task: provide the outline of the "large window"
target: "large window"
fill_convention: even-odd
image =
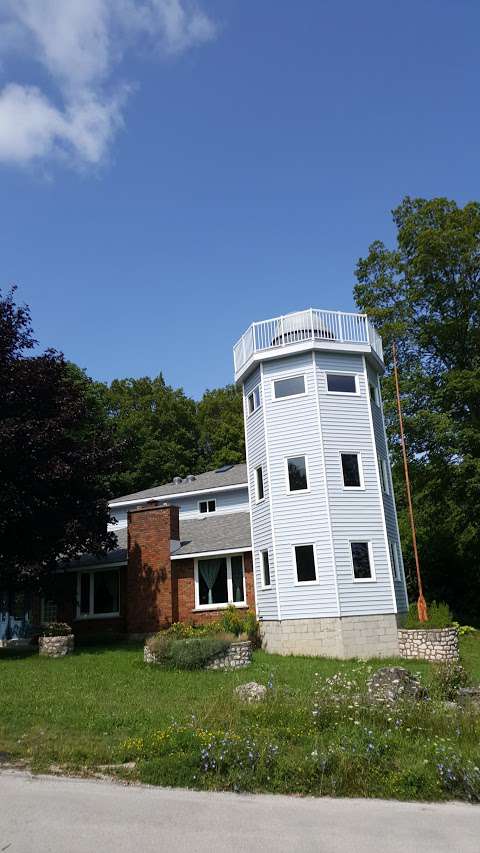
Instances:
[[[286,459],[287,473],[287,483],[288,491],[291,492],[303,491],[308,490],[308,475],[306,457],[304,456],[300,456],[296,457],[290,457]]]
[[[268,549],[260,552],[261,563],[262,579],[262,587],[270,587],[271,583],[269,561],[269,556]]]
[[[307,544],[305,545],[298,545],[294,546],[294,549],[296,568],[297,583],[309,583],[316,582],[317,578],[315,556],[314,548],[313,544]]]
[[[199,512],[202,514],[216,512],[216,502],[215,498],[210,500],[205,500],[199,501]]]
[[[360,454],[356,453],[341,452],[342,473],[343,477],[344,488],[349,489],[358,489],[363,488],[363,481]]]
[[[354,580],[361,581],[374,580],[373,559],[371,543],[367,541],[354,541],[350,542],[352,559]]]
[[[287,397],[296,396],[305,394],[305,379],[304,375],[300,375],[281,379],[274,380],[273,387],[274,385],[274,399],[281,399]]]
[[[201,608],[213,608],[225,606],[229,604],[245,605],[245,588],[243,558],[241,554],[232,556],[198,559],[195,565],[196,607]]]
[[[260,396],[260,387],[256,386],[253,390],[247,397],[247,403],[248,413],[251,414],[260,406],[261,399]]]
[[[263,469],[261,465],[255,469],[255,487],[256,501],[258,502],[264,499],[264,492]]]
[[[327,373],[327,388],[329,392],[352,394],[357,394],[357,388],[356,375],[352,374]]]
[[[80,572],[78,578],[78,597],[77,616],[82,618],[119,615],[119,570],[102,570],[100,571]]]

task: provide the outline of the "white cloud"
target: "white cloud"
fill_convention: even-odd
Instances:
[[[59,95],[58,105],[36,86],[8,82],[0,92],[0,162],[26,164],[36,160],[61,156],[79,164],[98,164],[104,159],[115,132],[122,123],[122,110],[128,87],[118,87],[112,92],[112,75],[124,52],[141,43],[143,50],[147,45],[163,56],[171,56],[213,39],[217,32],[214,23],[199,7],[186,0],[4,0],[0,18],[0,58],[4,62],[13,52],[38,62],[48,74]]]

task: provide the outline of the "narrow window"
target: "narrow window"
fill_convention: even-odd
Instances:
[[[314,550],[314,546],[310,544],[308,545],[297,545],[294,549],[295,553],[297,580],[299,583],[316,581],[316,571]]]
[[[389,540],[389,546],[391,562],[394,580],[400,580],[399,560],[397,546],[393,540]]]
[[[288,485],[289,492],[308,490],[308,482],[306,462],[306,459],[303,455],[298,457],[292,457],[287,459]]]
[[[377,405],[378,406],[379,405],[379,401],[378,388],[374,383],[370,381],[369,384],[369,389],[370,397],[371,401]]]
[[[305,377],[301,375],[299,376],[291,377],[283,379],[274,380],[274,395],[275,399],[281,399],[287,397],[296,396],[305,394]]]
[[[260,390],[259,386],[256,386],[251,393],[247,396],[248,413],[251,414],[260,406]]]
[[[388,469],[386,461],[384,458],[378,457],[379,470],[382,492],[389,495],[389,486]]]
[[[357,394],[356,376],[351,374],[340,374],[332,373],[327,375],[327,387],[329,392]]]
[[[344,487],[350,489],[357,488],[361,488],[362,484],[361,478],[359,454],[355,453],[341,453],[341,458],[343,477]]]
[[[90,612],[90,573],[82,573],[80,577],[80,615],[88,615]]]
[[[216,511],[216,499],[206,500],[199,501],[199,512],[202,514],[214,512]]]
[[[263,500],[264,496],[263,468],[260,466],[255,469],[255,478],[256,498],[257,502]]]
[[[370,546],[368,542],[351,542],[351,549],[353,566],[354,578],[357,580],[365,580],[372,579],[372,568],[370,556]]]
[[[232,592],[233,602],[237,603],[241,603],[245,601],[244,581],[243,560],[241,555],[231,557]]]
[[[261,551],[261,555],[262,582],[263,587],[269,587],[271,584],[269,562],[269,555],[268,550]]]

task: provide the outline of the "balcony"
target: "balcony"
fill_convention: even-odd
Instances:
[[[315,348],[367,352],[373,352],[383,364],[383,348],[380,336],[364,314],[308,309],[268,320],[252,323],[234,347],[234,364],[236,381],[242,376],[246,368],[256,361],[255,355],[262,353],[268,358],[306,349],[313,344]]]

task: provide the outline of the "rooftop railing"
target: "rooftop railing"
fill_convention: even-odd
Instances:
[[[255,353],[280,348],[284,348],[311,340],[340,343],[369,344],[381,360],[383,360],[383,348],[380,336],[364,314],[308,309],[268,320],[252,323],[234,347],[234,367],[237,374]]]

